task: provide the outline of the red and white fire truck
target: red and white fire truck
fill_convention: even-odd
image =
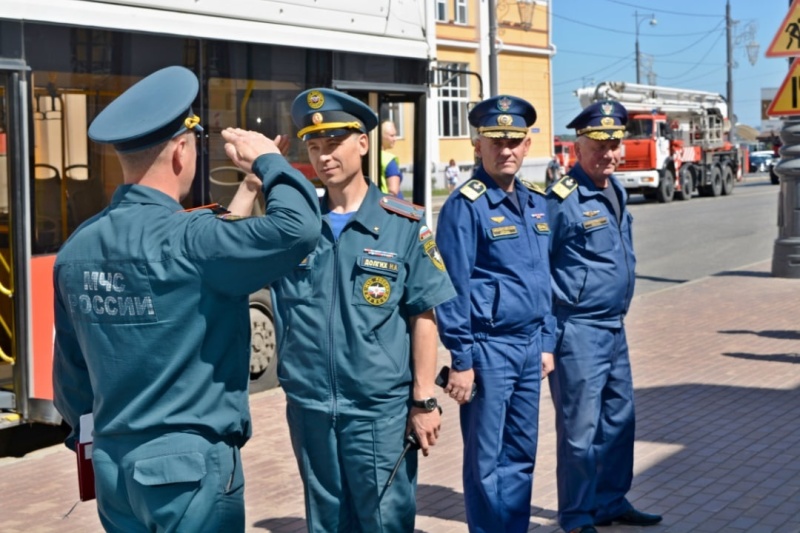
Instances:
[[[656,199],[662,203],[672,201],[673,196],[688,201],[696,190],[701,196],[717,196],[731,194],[736,181],[741,181],[741,167],[739,150],[729,140],[730,125],[727,115],[728,108],[725,98],[717,93],[685,89],[606,81],[593,88],[578,89],[576,93],[583,108],[599,100],[616,100],[625,106],[629,114],[626,138],[622,142],[623,150],[621,164],[615,174],[630,193],[640,193],[649,199]]]

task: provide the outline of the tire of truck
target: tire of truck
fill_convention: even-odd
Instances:
[[[683,166],[679,173],[680,178],[681,190],[676,192],[676,197],[680,200],[686,201],[690,200],[694,191],[693,172],[687,166]]]
[[[251,338],[250,371],[250,393],[258,392],[278,387],[276,337],[273,316],[270,290],[265,288],[250,295],[249,303]]]
[[[734,188],[735,184],[734,175],[731,167],[727,164],[723,166],[722,175],[722,189],[721,191],[722,195],[729,195],[733,193]]]
[[[675,193],[675,180],[674,173],[669,169],[665,169],[663,173],[656,193],[657,201],[660,203],[668,203],[672,201]]]
[[[722,172],[719,166],[713,165],[711,173],[711,183],[708,187],[708,195],[713,197],[717,197],[721,195],[722,191]]]

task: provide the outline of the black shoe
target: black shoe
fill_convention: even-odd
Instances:
[[[593,525],[587,525],[585,526],[580,526],[582,527],[572,529],[569,533],[599,533]]]
[[[657,524],[662,521],[662,516],[639,511],[633,508],[632,508],[627,511],[626,512],[611,519],[601,522],[596,522],[595,525],[600,526],[611,526],[613,521],[624,525],[643,526],[651,526]]]

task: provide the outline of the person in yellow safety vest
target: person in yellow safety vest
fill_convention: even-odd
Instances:
[[[385,194],[389,194],[403,199],[400,189],[400,184],[402,180],[402,173],[399,166],[399,158],[388,150],[393,148],[396,142],[397,132],[394,123],[388,120],[381,123],[382,147],[380,164],[379,189]]]

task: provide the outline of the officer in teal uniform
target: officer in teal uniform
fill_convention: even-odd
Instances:
[[[539,187],[521,180],[517,175],[531,142],[527,129],[537,120],[533,105],[517,97],[502,95],[485,100],[472,108],[468,119],[479,135],[474,147],[481,161],[472,179],[448,197],[439,215],[437,232],[442,254],[458,296],[436,308],[441,341],[451,352],[452,368],[446,391],[461,405],[461,424],[464,447],[463,482],[467,520],[471,533],[511,533],[529,530],[533,475],[537,445],[540,381],[552,368],[554,337],[548,255],[549,228],[544,193]],[[476,397],[469,402],[473,382],[477,384]]]
[[[392,484],[387,487],[388,478],[403,450],[406,436],[414,432],[425,456],[436,441],[441,421],[435,395],[437,336],[432,309],[455,294],[421,208],[383,193],[362,174],[362,158],[368,151],[368,132],[377,125],[377,116],[366,104],[338,91],[321,88],[302,92],[292,104],[292,117],[306,146],[311,163],[326,189],[321,201],[322,235],[316,249],[297,264],[289,275],[273,284],[279,358],[279,380],[288,398],[287,415],[292,443],[304,484],[308,530],[313,533],[350,532],[410,532],[414,531],[417,457],[413,451],[406,455]]]
[[[632,378],[624,322],[634,291],[635,259],[632,242],[632,216],[626,208],[627,193],[613,174],[621,158],[621,140],[624,136],[628,113],[619,102],[603,101],[588,106],[569,125],[578,135],[575,146],[578,164],[549,190],[547,202],[551,231],[550,256],[554,296],[553,311],[557,319],[556,365],[550,383],[556,414],[558,463],[557,468],[559,524],[566,531],[593,533],[596,525],[609,525],[613,522],[641,526],[655,525],[662,517],[636,510],[625,497],[632,483],[635,421]]]
[[[239,450],[251,436],[248,391],[250,345],[248,295],[284,275],[314,248],[319,236],[319,212],[314,187],[284,160],[274,143],[257,133],[225,130],[226,150],[244,168],[261,176],[268,217],[240,219],[220,217],[208,208],[185,212],[178,201],[189,193],[196,169],[196,133],[203,131],[190,107],[198,92],[198,78],[184,67],[166,67],[141,80],[108,105],[91,124],[88,135],[96,142],[114,145],[125,181],[115,192],[109,207],[80,226],[59,252],[54,268],[55,312],[54,405],[73,429],[65,444],[74,450],[81,414],[94,413],[93,459],[98,511],[103,528],[110,532],[217,531],[244,531],[244,478]]]

